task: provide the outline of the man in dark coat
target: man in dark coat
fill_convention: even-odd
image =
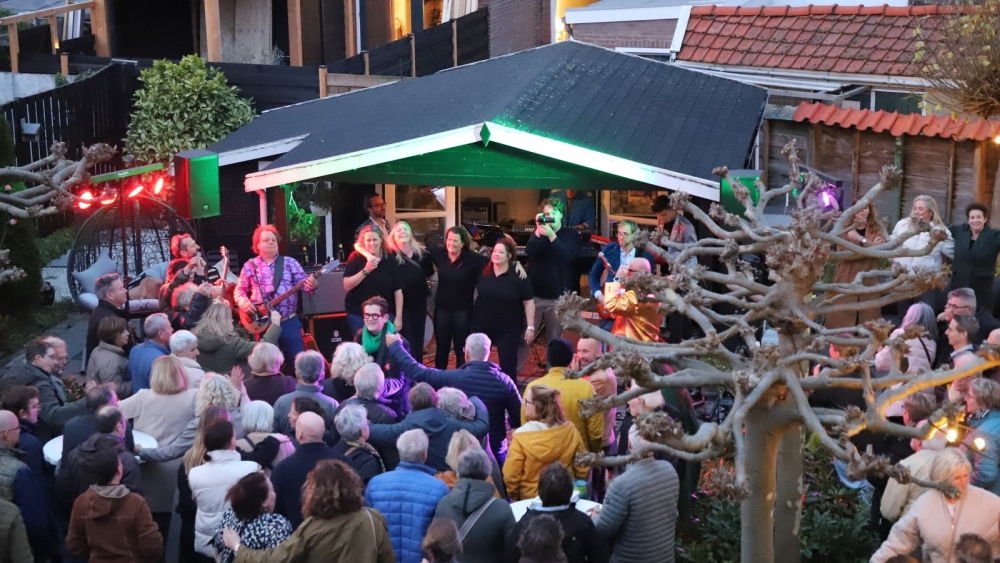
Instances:
[[[36,338],[29,342],[25,350],[25,363],[16,364],[0,381],[0,393],[6,392],[9,388],[19,385],[31,386],[38,389],[40,405],[39,420],[36,430],[36,436],[40,442],[44,443],[54,437],[62,434],[64,424],[73,417],[83,413],[84,409],[82,402],[68,403],[64,384],[60,378],[52,374],[56,366],[55,353],[51,344],[42,338]]]
[[[369,441],[377,447],[394,444],[403,433],[413,429],[422,429],[429,439],[428,455],[425,464],[439,471],[447,471],[451,469],[445,460],[452,435],[459,430],[465,429],[478,439],[482,439],[489,432],[489,417],[486,408],[478,398],[470,397],[470,402],[475,406],[476,414],[475,420],[471,421],[459,420],[449,416],[437,407],[437,395],[431,386],[425,383],[420,383],[411,388],[409,400],[413,410],[402,422],[389,425],[370,425]]]
[[[109,385],[102,385],[89,390],[82,402],[86,407],[86,412],[68,421],[64,426],[62,458],[67,458],[70,452],[95,434],[99,433],[97,412],[105,406],[117,406],[118,400],[115,390]],[[134,441],[130,425],[127,425],[125,437],[126,446],[130,451],[134,450]]]
[[[349,464],[348,460],[325,444],[323,440],[326,429],[323,417],[310,411],[298,415],[295,430],[297,439],[300,444],[293,454],[281,461],[273,470],[270,478],[276,495],[274,512],[285,516],[295,529],[303,522],[301,505],[302,489],[308,475],[321,460],[330,459],[338,460]]]
[[[975,292],[968,288],[959,288],[948,293],[947,303],[943,312],[938,316],[939,326],[939,336],[934,364],[935,368],[950,362],[951,353],[955,351],[948,340],[945,330],[955,315],[974,315],[979,325],[979,330],[974,334],[969,334],[969,342],[977,347],[988,338],[990,333],[1000,327],[1000,322],[988,311],[978,306]]]
[[[11,502],[19,508],[28,533],[28,541],[37,560],[46,560],[52,550],[52,546],[55,540],[55,525],[44,499],[44,495],[29,467],[20,460],[21,452],[15,447],[19,439],[20,427],[17,416],[3,409],[0,413],[0,500]]]
[[[356,371],[354,379],[355,396],[341,403],[334,415],[334,420],[346,408],[353,405],[363,407],[366,413],[367,424],[392,424],[398,421],[396,414],[381,402],[380,397],[384,389],[384,376],[379,365],[369,362]],[[376,448],[381,458],[386,470],[393,470],[399,463],[399,456],[394,444],[380,446]],[[336,427],[332,429],[329,443],[336,444],[342,440],[340,434]]]
[[[98,298],[98,304],[92,312],[88,324],[85,359],[90,357],[91,353],[99,345],[98,328],[101,320],[108,317],[116,316],[126,318],[125,312],[122,308],[129,298],[127,289],[117,273],[112,273],[99,277],[95,283],[94,293]]]
[[[396,335],[387,336],[390,358],[396,362],[412,381],[429,383],[433,388],[453,387],[462,391],[469,397],[476,397],[483,402],[489,414],[489,429],[490,447],[495,458],[502,465],[506,454],[507,420],[509,416],[510,428],[520,427],[521,397],[514,382],[500,370],[499,366],[489,361],[491,341],[484,333],[473,333],[467,337],[465,345],[465,364],[455,370],[439,370],[421,365],[411,357],[401,345],[396,345]]]

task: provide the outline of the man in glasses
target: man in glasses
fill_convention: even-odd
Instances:
[[[388,237],[389,229],[389,225],[386,219],[386,212],[387,206],[382,196],[378,194],[370,194],[365,196],[364,201],[364,209],[368,214],[368,218],[355,230],[355,241],[363,228],[370,223],[376,226],[382,231],[384,241]]]
[[[73,417],[84,413],[83,401],[72,403],[67,402],[66,390],[62,380],[54,373],[59,365],[55,348],[43,338],[36,338],[29,342],[25,350],[25,363],[15,364],[0,381],[0,393],[4,393],[10,388],[17,385],[25,385],[35,387],[39,392],[40,410],[36,436],[43,443],[54,437],[62,434],[64,424]]]
[[[974,291],[969,288],[959,288],[948,293],[947,303],[943,312],[938,316],[939,326],[939,336],[934,368],[936,368],[945,363],[949,363],[951,355],[954,350],[946,335],[946,331],[954,317],[961,315],[969,315],[974,317],[978,323],[978,330],[973,334],[968,334],[969,342],[976,347],[987,339],[992,331],[1000,328],[1000,321],[993,317],[991,313],[977,306],[977,301]]]
[[[647,342],[661,341],[659,330],[663,319],[658,310],[658,302],[641,302],[638,296],[634,290],[625,290],[618,281],[606,284],[608,293],[605,297],[605,302],[607,309],[614,317],[614,323],[611,332],[616,335]],[[650,261],[645,258],[639,257],[631,260],[628,264],[620,266],[616,274],[617,278],[623,280],[643,274],[650,274],[652,269]]]
[[[627,265],[634,258],[641,257],[653,264],[654,258],[649,252],[638,250],[634,245],[634,238],[638,228],[637,223],[631,220],[623,220],[618,223],[616,230],[617,242],[612,242],[605,246],[600,255],[591,268],[588,278],[590,291],[599,304],[604,305],[605,300],[604,291],[604,284],[615,281],[615,273],[623,265]],[[610,331],[614,323],[613,317],[601,320],[600,327],[605,330]]]
[[[355,336],[355,342],[362,345],[366,353],[373,358],[372,361],[381,367],[385,380],[385,389],[381,399],[401,418],[410,412],[408,396],[411,384],[397,361],[392,358],[387,343],[387,335],[396,333],[395,327],[389,319],[389,306],[387,300],[379,295],[365,301],[362,305],[364,327],[359,330]],[[399,335],[391,341],[397,341],[409,352],[409,344],[403,336]]]

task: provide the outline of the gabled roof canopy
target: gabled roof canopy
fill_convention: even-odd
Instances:
[[[280,155],[266,169],[246,176],[246,190],[257,190],[286,183],[343,174],[343,178],[378,182],[379,174],[406,169],[423,178],[455,179],[454,185],[510,187],[539,187],[530,184],[551,177],[553,186],[572,188],[578,180],[592,189],[595,178],[583,178],[596,170],[615,189],[671,188],[718,200],[718,183],[710,172],[716,165],[743,168],[766,103],[765,89],[577,42],[564,42],[460,67],[427,76],[269,111],[208,149],[220,154],[220,164]],[[536,176],[509,177],[505,165],[517,164]]]

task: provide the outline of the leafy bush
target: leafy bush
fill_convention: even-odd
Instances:
[[[70,250],[74,241],[77,232],[71,227],[64,227],[37,241],[37,245],[42,265],[47,264],[53,260],[62,256]]]
[[[867,561],[878,546],[877,537],[868,528],[870,502],[864,493],[843,486],[837,475],[829,452],[814,442],[810,442],[804,453],[803,483],[805,488],[800,536],[803,563],[859,563]],[[692,517],[680,523],[677,540],[679,560],[695,563],[732,563],[740,560],[740,504],[712,497],[709,490],[695,495]]]
[[[135,107],[124,144],[127,151],[143,162],[168,161],[178,152],[210,145],[252,120],[255,114],[249,101],[238,96],[238,89],[227,85],[226,78],[220,71],[208,67],[203,59],[195,55],[188,55],[176,64],[166,61],[156,61],[153,67],[142,71],[140,79],[144,86],[136,93]]]

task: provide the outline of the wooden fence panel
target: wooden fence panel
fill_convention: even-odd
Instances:
[[[904,140],[903,183],[903,211],[907,209],[917,195],[929,195],[935,199],[942,214],[947,207],[949,159],[950,152],[947,140],[934,137],[906,136]]]
[[[811,152],[810,140],[810,125],[788,121],[772,120],[770,125],[769,154],[767,181],[767,188],[772,189],[777,189],[787,184],[789,180],[788,175],[789,171],[788,160],[781,153],[784,146],[792,139],[796,139],[799,158],[804,163],[808,163]]]
[[[853,172],[854,160],[855,132],[851,129],[823,127],[820,132],[819,141],[815,158],[815,168],[842,181],[844,199],[847,204],[854,200],[854,176]]]
[[[489,21],[487,8],[483,8],[472,13],[457,19],[458,64],[462,65],[489,59]]]
[[[976,199],[976,188],[974,168],[976,141],[964,141],[956,144],[955,157],[954,196],[951,215],[948,219],[950,223],[956,223],[965,222],[965,208]],[[992,201],[983,201],[989,207]]]
[[[386,76],[411,76],[411,53],[410,38],[405,37],[369,51],[370,74]]]
[[[416,76],[426,76],[447,68],[453,67],[452,31],[451,26],[446,24],[432,27],[415,34],[416,50]]]
[[[882,166],[893,163],[895,152],[895,139],[888,133],[875,133],[868,131],[861,131],[860,136],[858,181],[859,193],[863,194],[878,183]],[[899,209],[893,210],[898,197],[893,193],[884,192],[874,201],[879,216],[882,220],[898,216]],[[889,223],[887,227],[891,230],[894,225]]]

